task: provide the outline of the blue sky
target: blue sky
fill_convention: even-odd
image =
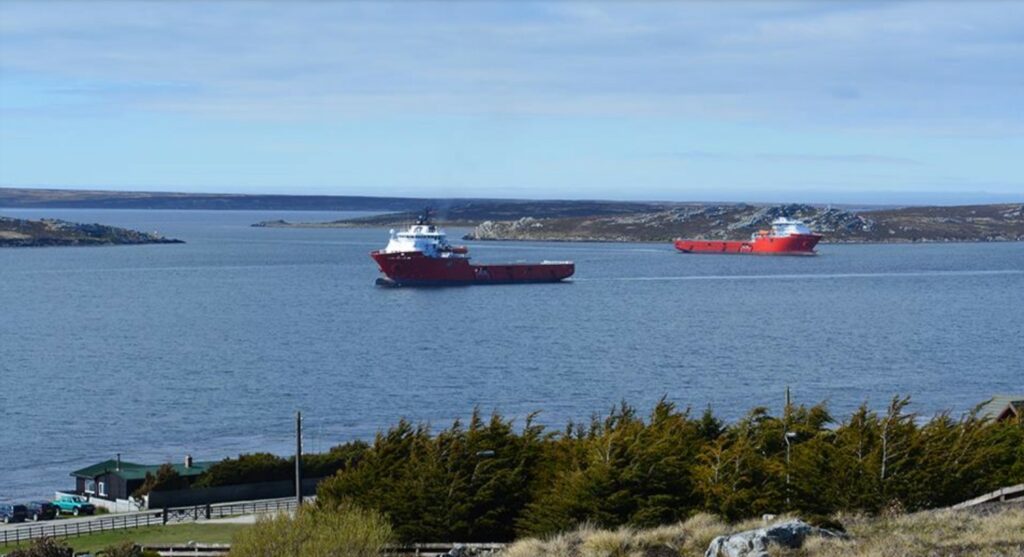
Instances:
[[[1024,2],[851,2],[451,3],[231,2],[0,2],[0,185],[212,192],[881,203],[1024,200]]]

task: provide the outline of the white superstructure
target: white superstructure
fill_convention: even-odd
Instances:
[[[389,242],[381,252],[386,253],[398,253],[419,252],[429,257],[466,257],[465,248],[455,248],[449,244],[445,232],[432,224],[417,223],[411,226],[407,231],[397,232],[394,229],[390,230]]]
[[[782,217],[772,221],[772,236],[781,237],[785,237],[793,235],[809,235],[814,233],[801,221]]]

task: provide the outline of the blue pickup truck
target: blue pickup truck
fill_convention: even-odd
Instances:
[[[59,495],[52,503],[57,509],[57,514],[64,513],[70,513],[76,516],[83,514],[91,515],[95,513],[95,506],[89,502],[86,498],[74,495]]]

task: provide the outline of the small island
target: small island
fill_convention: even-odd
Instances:
[[[184,241],[164,237],[158,234],[141,232],[128,229],[98,224],[85,224],[53,219],[29,220],[0,216],[0,247],[34,247],[79,246],[128,245],[153,244],[180,244]]]

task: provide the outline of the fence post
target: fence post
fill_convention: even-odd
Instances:
[[[208,502],[205,507],[205,517],[208,521],[211,517],[211,513],[212,511],[211,506]]]
[[[166,525],[168,521],[168,509],[169,508],[165,507],[162,510],[162,523]]]

